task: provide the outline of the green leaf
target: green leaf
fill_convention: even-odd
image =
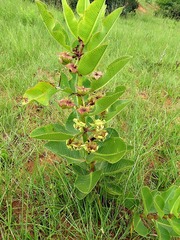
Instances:
[[[84,54],[79,62],[78,67],[78,72],[83,75],[86,75],[92,72],[96,67],[100,61],[104,54],[107,47],[107,45],[102,45],[98,47],[91,51],[87,52]]]
[[[180,187],[175,190],[173,198],[168,201],[169,206],[170,210],[170,213],[173,214],[178,218],[180,215]]]
[[[164,200],[165,204],[164,207],[164,212],[165,214],[169,214],[171,210],[171,204],[169,204],[169,200],[170,201],[173,199],[177,189],[179,188],[175,185],[172,185],[170,188],[165,191],[161,192],[161,195]]]
[[[159,239],[163,239],[162,240],[167,238],[167,240],[169,236],[174,237],[179,236],[174,230],[167,219],[158,219],[160,220],[156,221],[156,229],[158,233],[158,235],[161,237],[162,235],[162,238]],[[160,231],[158,232],[157,227]]]
[[[107,139],[113,137],[119,137],[119,133],[113,128],[108,128],[106,129],[108,133]]]
[[[60,89],[63,91],[67,93],[71,93],[70,94],[73,92],[69,83],[70,83],[70,82],[67,76],[62,71],[60,78]]]
[[[180,196],[173,202],[175,203],[171,203],[172,208],[171,209],[170,213],[174,214],[177,218],[180,216]]]
[[[165,215],[164,210],[163,211],[165,203],[163,198],[159,195],[156,195],[154,198],[154,205],[158,213],[158,214],[160,217],[161,218]]]
[[[75,183],[75,187],[80,191],[85,194],[87,194],[91,192],[94,187],[95,187],[101,176],[101,171],[97,171],[93,172],[89,173],[91,174],[85,175],[81,175],[77,176]]]
[[[77,151],[68,149],[65,142],[49,142],[45,144],[45,147],[52,152],[57,155],[61,157],[66,159],[69,165],[70,164],[82,164],[80,163],[84,162],[81,151]]]
[[[102,170],[104,175],[113,175],[126,170],[132,167],[134,163],[133,161],[124,159],[121,159],[121,160],[113,164],[108,163],[106,167]]]
[[[118,186],[114,184],[110,183],[106,183],[104,187],[105,187],[106,192],[112,195],[119,196],[121,196],[123,192],[122,188],[121,188]]]
[[[52,96],[57,92],[59,91],[53,86],[49,83],[45,82],[40,82],[33,87],[27,90],[23,96],[23,100],[22,104],[24,105],[29,103],[33,101],[35,101],[45,106],[47,106],[49,105],[49,101]]]
[[[123,204],[126,208],[131,209],[135,208],[134,207],[139,205],[139,200],[134,198],[133,194],[131,193],[127,195],[124,201],[124,204]]]
[[[161,240],[170,240],[171,238],[169,233],[160,223],[156,221],[155,223],[157,234],[158,232],[158,239]]]
[[[144,213],[146,216],[150,213],[152,213],[156,212],[155,208],[154,207],[153,201],[153,197],[152,193],[149,188],[150,187],[144,186],[146,187],[142,187],[141,192],[143,203],[144,209]]]
[[[64,127],[59,124],[50,124],[43,127],[38,128],[32,131],[31,135],[29,135],[33,138],[45,140],[54,141],[62,141],[67,140],[73,137],[74,135],[65,129],[65,127]]]
[[[88,162],[97,161],[106,161],[110,163],[115,163],[119,161],[125,154],[127,150],[127,149],[126,145],[122,139],[114,137],[113,137],[104,141],[102,146],[96,152],[92,153],[86,157]]]
[[[81,164],[77,165],[73,164],[72,166],[73,170],[76,175],[86,175],[90,172],[88,172],[88,167],[86,163],[84,162],[80,165]]]
[[[113,103],[109,109],[108,108],[108,112],[105,116],[105,118],[106,122],[110,121],[113,118],[123,110],[130,102],[129,100],[117,100],[114,104]]]
[[[88,47],[88,50],[94,49],[96,47],[101,44],[106,37],[107,37],[114,25],[117,20],[123,9],[124,8],[118,8],[110,14],[104,19],[102,23],[102,27],[101,31],[98,32],[93,35],[90,40],[87,47]]]
[[[69,50],[70,50],[69,44],[69,40],[68,36],[66,32],[63,28],[61,24],[56,20],[55,19],[53,15],[47,10],[47,6],[43,3],[42,2],[37,0],[36,3],[37,5],[42,18],[49,32],[56,41],[64,47]]]
[[[78,2],[76,8],[77,13],[81,16],[85,13],[84,12],[90,4],[89,0],[78,0]]]
[[[80,191],[76,188],[75,191],[75,193],[77,197],[79,200],[83,200],[87,195],[88,194],[85,194]]]
[[[149,231],[150,230],[146,227],[145,226],[142,221],[138,213],[135,213],[134,216],[133,220],[134,224],[134,228],[137,233],[142,236],[145,237],[148,235]]]
[[[90,114],[91,115],[97,115],[106,110],[113,104],[117,101],[120,96],[124,93],[125,89],[125,87],[124,86],[121,86],[117,87],[113,93],[109,92],[105,94],[107,95],[97,100],[96,102],[93,110]]]
[[[113,62],[108,66],[106,71],[102,77],[100,79],[96,80],[93,81],[91,87],[93,91],[97,90],[102,87],[106,85],[112,78],[116,76],[116,75],[126,64],[131,58],[130,56],[126,56],[119,58]]]
[[[168,220],[168,221],[175,233],[177,233],[178,236],[180,236],[180,219],[178,219],[174,217],[175,218],[169,219]]]
[[[82,18],[78,25],[78,36],[83,40],[84,44],[88,44],[87,43],[92,35],[98,24],[101,19],[100,18],[102,15],[102,11],[101,11],[104,6],[104,4],[105,0],[95,0],[97,1],[93,1],[88,7],[84,13],[83,17]]]
[[[78,28],[78,22],[72,10],[69,5],[68,5],[66,0],[62,0],[63,12],[66,23],[71,33],[77,38],[78,36],[77,32]]]
[[[77,112],[75,111],[73,111],[69,116],[66,122],[66,129],[70,132],[76,134],[80,133],[79,132],[79,131],[75,129],[73,125],[74,125],[73,119],[76,118],[77,118]]]

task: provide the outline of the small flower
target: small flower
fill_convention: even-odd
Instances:
[[[96,130],[93,136],[95,139],[100,140],[102,141],[106,139],[106,137],[108,134],[106,130],[103,130],[96,132]]]
[[[90,112],[90,107],[89,106],[85,107],[86,106],[81,106],[78,110],[77,108],[78,113],[82,115],[87,113]]]
[[[91,142],[86,142],[83,147],[84,147],[85,150],[89,153],[90,153],[94,152],[98,150],[98,144],[95,142],[89,141]]]
[[[73,73],[77,73],[77,66],[75,64],[71,63],[67,64],[66,66],[69,70],[69,71]]]
[[[76,129],[82,132],[83,130],[84,132],[84,128],[86,127],[86,124],[78,119],[76,118],[74,118],[73,121],[75,124],[73,125],[75,129]]]
[[[92,73],[92,78],[96,80],[97,80],[103,76],[103,73],[100,71],[96,71]]]
[[[69,99],[61,99],[58,103],[61,108],[65,109],[69,109],[74,107],[75,105],[73,101]]]
[[[94,128],[98,131],[104,129],[104,126],[106,122],[107,121],[98,119],[94,121],[94,123],[89,124],[94,127],[96,127]]]
[[[87,88],[83,86],[77,86],[77,94],[81,96],[83,96],[87,94],[90,90],[90,88]]]
[[[74,150],[78,150],[82,149],[83,145],[84,146],[82,141],[77,139],[70,139],[66,141],[66,144],[69,149]]]
[[[63,52],[59,54],[59,58],[60,64],[61,62],[64,66],[65,65],[71,62],[72,61],[72,57],[69,53],[65,52]]]

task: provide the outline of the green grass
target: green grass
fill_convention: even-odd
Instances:
[[[119,185],[123,187],[123,196],[118,199],[106,200],[105,196],[100,195],[101,205],[96,197],[88,198],[83,201],[79,201],[74,197],[73,180],[71,169],[63,164],[60,159],[44,149],[43,143],[30,138],[29,134],[35,128],[51,122],[64,121],[64,113],[58,111],[56,107],[51,105],[47,108],[32,105],[27,107],[21,106],[21,98],[25,90],[41,80],[53,81],[58,78],[56,73],[59,66],[56,54],[62,50],[56,42],[50,37],[39,16],[36,6],[28,1],[6,1],[0,0],[0,23],[1,27],[0,38],[0,163],[0,239],[6,240],[11,239],[96,239],[140,239],[134,232],[131,237],[129,231],[132,213],[123,207],[124,196],[131,192],[135,198],[140,199],[140,190],[142,185],[148,185],[153,189],[164,190],[172,184],[180,185],[180,167],[177,150],[178,142],[178,102],[179,98],[178,93],[180,70],[180,41],[180,23],[167,19],[156,18],[146,14],[141,14],[125,19],[120,19],[112,33],[110,39],[112,43],[106,55],[106,59],[101,65],[107,64],[120,55],[132,55],[133,59],[108,87],[114,88],[118,82],[126,86],[127,90],[123,97],[132,100],[131,104],[111,123],[118,128],[122,137],[135,148],[128,157],[134,160],[134,166],[130,172],[124,173],[120,176]],[[53,10],[56,15],[63,17],[57,11]],[[150,239],[154,239],[151,235]]]

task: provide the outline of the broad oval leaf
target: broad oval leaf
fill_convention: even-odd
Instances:
[[[105,115],[105,119],[107,123],[109,121],[113,118],[123,110],[130,102],[129,100],[118,100],[113,104],[112,104],[108,111],[109,112]]]
[[[93,35],[90,40],[87,47],[89,51],[90,50],[93,49],[102,43],[105,38],[107,37],[114,25],[117,20],[123,9],[124,8],[118,8],[110,14],[105,18],[104,19],[102,23],[102,27],[101,31],[98,32]]]
[[[174,230],[167,219],[158,219],[155,223],[157,232],[158,234],[159,239],[161,240],[165,240],[168,239],[166,240],[170,239],[169,240],[173,237],[175,237],[179,236]]]
[[[68,36],[66,32],[63,28],[61,24],[56,20],[55,19],[53,15],[47,10],[47,6],[43,3],[40,1],[36,1],[36,3],[37,5],[42,18],[49,32],[56,41],[64,47],[69,50],[70,50],[69,44],[69,40]]]
[[[144,237],[146,237],[148,235],[149,231],[150,230],[146,227],[145,226],[138,213],[135,213],[134,216],[133,220],[134,226],[135,231],[140,235]]]
[[[156,221],[155,223],[156,229],[158,235],[158,239],[161,240],[170,240],[171,238],[169,233],[165,228],[160,225],[162,224],[158,224],[160,223]]]
[[[68,118],[66,122],[66,129],[70,132],[76,134],[80,133],[79,132],[78,130],[74,128],[74,124],[73,119],[76,118],[77,118],[77,113],[78,112],[74,111],[68,116]]]
[[[40,82],[33,87],[27,90],[23,96],[23,99],[22,104],[24,105],[30,103],[30,102],[35,101],[45,106],[47,106],[49,105],[49,101],[54,94],[58,92],[58,90],[53,86],[49,83],[45,82]]]
[[[78,2],[76,8],[77,13],[81,16],[85,13],[84,12],[90,4],[89,0],[78,0]]]
[[[108,193],[115,196],[121,196],[123,192],[123,189],[120,187],[114,184],[110,183],[106,183],[104,187],[107,193]]]
[[[93,172],[89,173],[91,174],[85,175],[78,175],[75,182],[75,187],[81,192],[85,194],[87,194],[91,192],[94,187],[95,187],[101,176],[102,172],[100,171],[97,171]]]
[[[123,171],[125,171],[132,167],[134,163],[132,160],[122,159],[121,160],[113,164],[108,163],[105,168],[102,169],[104,175],[113,175]]]
[[[55,141],[62,141],[67,140],[73,137],[74,135],[65,129],[66,128],[59,124],[50,124],[43,127],[40,127],[32,131],[33,132],[29,135],[33,138],[44,140]]]
[[[116,137],[112,137],[104,141],[102,146],[95,152],[87,156],[87,162],[98,161],[106,161],[113,164],[114,163],[118,162],[125,154],[127,150],[127,146],[126,145],[122,139]]]
[[[132,57],[128,56],[124,56],[124,57],[119,58],[113,62],[108,66],[106,71],[103,76],[99,79],[98,80],[94,80],[91,85],[92,91],[98,90],[100,88],[104,86],[121,70]]]
[[[174,231],[176,232],[179,237],[180,237],[180,218],[177,218],[173,217],[172,219],[168,219],[168,221]]]
[[[106,44],[98,47],[91,51],[87,52],[84,54],[79,62],[78,67],[78,72],[83,75],[86,75],[92,72],[96,67],[100,61],[104,54],[106,50],[107,46]]]
[[[82,164],[79,163],[78,165],[74,164],[72,164],[72,168],[75,174],[78,175],[85,175],[89,174],[89,167],[87,163],[85,162],[80,163]]]
[[[164,211],[163,211],[165,203],[163,198],[159,195],[156,195],[154,198],[154,205],[156,209],[158,214],[160,217],[161,218],[165,215]]]
[[[80,164],[85,161],[84,160],[81,151],[77,151],[68,149],[65,142],[51,142],[51,141],[45,144],[45,146],[46,148],[55,154],[56,154],[62,158],[64,158],[68,163],[69,164]]]
[[[119,133],[113,128],[108,128],[106,129],[108,133],[107,139],[113,137],[119,137]]]
[[[81,192],[76,188],[75,191],[76,197],[80,200],[82,200],[88,195]]]
[[[161,196],[164,200],[165,203],[164,208],[164,210],[163,208],[165,214],[169,214],[172,208],[171,204],[169,203],[172,202],[173,204],[173,200],[177,190],[178,190],[178,186],[174,185],[173,184],[170,188],[165,191],[161,192]]]
[[[156,213],[156,208],[155,210],[153,199],[153,195],[150,189],[148,188],[150,187],[144,186],[146,187],[142,187],[141,192],[143,203],[144,209],[144,213],[146,216],[150,213]]]
[[[84,14],[78,25],[78,35],[83,41],[85,45],[89,40],[93,33],[98,23],[101,19],[100,18],[102,14],[102,11],[101,11],[104,6],[104,4],[105,0],[104,0],[93,1],[88,7],[84,13]]]
[[[177,188],[174,194],[174,195],[173,199],[172,199],[168,201],[170,209],[170,213],[175,215],[177,218],[180,217],[180,187],[178,188]]]
[[[77,32],[78,26],[78,22],[72,10],[68,4],[66,0],[62,0],[63,12],[66,23],[70,31],[74,36],[75,37],[77,38],[78,36]]]
[[[97,115],[108,109],[111,105],[115,103],[118,99],[124,92],[125,91],[125,87],[123,86],[118,86],[113,93],[111,92],[106,93],[106,96],[103,97],[97,100],[96,102],[93,110],[90,114],[91,115]]]

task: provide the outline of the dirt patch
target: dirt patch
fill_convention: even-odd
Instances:
[[[147,11],[140,3],[137,10],[143,13],[147,13]]]
[[[149,98],[148,94],[144,91],[142,92],[141,92],[137,95],[142,99],[147,100]]]
[[[52,165],[58,162],[59,163],[61,163],[60,157],[59,159],[55,154],[49,152],[45,152],[40,155],[39,154],[39,158],[36,162],[36,160],[31,160],[26,163],[25,164],[25,170],[30,173],[32,173],[36,171],[37,171],[38,164],[40,166],[46,167],[45,168],[49,166],[47,165]]]
[[[164,105],[167,109],[167,107],[171,107],[172,105],[172,99],[168,97],[165,101]]]

